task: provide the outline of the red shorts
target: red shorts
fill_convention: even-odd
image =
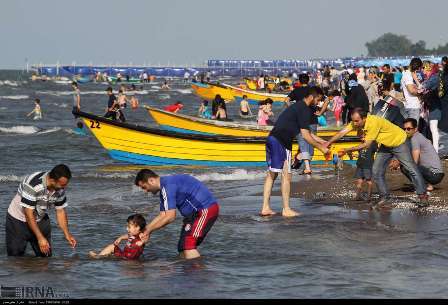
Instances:
[[[184,217],[182,228],[178,245],[178,251],[181,252],[185,250],[189,250],[196,249],[200,245],[218,217],[219,213],[219,206],[216,202],[208,208],[201,210],[188,217]]]

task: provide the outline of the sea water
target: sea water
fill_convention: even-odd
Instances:
[[[302,216],[292,219],[284,219],[279,216],[264,218],[258,216],[261,206],[265,168],[211,168],[170,166],[153,168],[160,175],[183,173],[194,175],[209,187],[221,205],[220,217],[199,249],[203,257],[193,261],[184,261],[177,258],[177,244],[181,223],[179,215],[174,223],[153,234],[142,259],[136,262],[112,259],[94,260],[87,257],[88,251],[101,249],[126,231],[126,218],[133,213],[143,213],[148,221],[159,213],[159,198],[142,192],[132,184],[139,167],[112,160],[92,135],[83,136],[73,132],[76,122],[71,113],[72,100],[70,85],[47,82],[32,82],[17,71],[0,71],[0,203],[0,285],[11,287],[48,287],[74,298],[358,298],[447,297],[448,275],[448,219],[445,213],[422,215],[403,209],[385,213],[351,210],[339,205],[312,203],[295,198],[291,199],[292,207],[301,211]],[[74,174],[67,191],[70,230],[79,243],[75,251],[70,248],[56,225],[54,212],[49,213],[53,224],[53,258],[33,258],[29,246],[26,257],[9,259],[6,255],[4,225],[7,208],[20,182],[26,175],[36,171],[48,170],[58,163],[66,163]],[[169,85],[174,89],[168,92],[146,85],[143,93],[138,95],[141,104],[162,107],[179,100],[184,103],[183,113],[196,114],[201,100],[192,94],[180,78]],[[82,110],[102,115],[107,104],[106,84],[80,84]],[[144,109],[133,111],[128,107],[125,113],[128,121],[155,126]],[[33,100],[36,96],[41,99],[43,120],[35,121],[25,116],[34,108]],[[228,104],[230,117],[238,118],[236,104]],[[272,208],[280,212],[281,198],[273,196]],[[322,172],[323,176],[334,175],[334,170]],[[281,185],[277,182],[273,189],[277,191]],[[295,174],[293,182],[303,177]],[[274,112],[279,113],[282,109],[274,107]]]

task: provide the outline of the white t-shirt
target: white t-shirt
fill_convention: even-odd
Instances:
[[[412,109],[420,109],[420,101],[418,97],[411,94],[406,87],[406,85],[410,85],[415,84],[412,75],[413,74],[409,71],[405,71],[404,73],[403,71],[401,83],[405,99],[405,108]]]

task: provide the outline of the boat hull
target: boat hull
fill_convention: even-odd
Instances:
[[[192,83],[191,87],[192,87],[194,94],[195,94],[205,100],[210,101],[214,100],[217,94],[218,95],[219,94],[224,100],[229,101],[234,101],[234,96],[232,90],[228,88],[207,83]]]
[[[245,137],[267,137],[272,128],[271,126],[261,126],[245,124],[240,124],[231,122],[211,120],[207,119],[199,118],[181,114],[169,112],[152,107],[145,106],[149,114],[162,129],[185,133],[199,134],[218,135],[236,136]],[[320,137],[332,137],[340,130],[336,129],[318,129],[317,135]],[[348,136],[356,136],[356,132],[351,132]]]
[[[246,167],[261,166],[266,166],[265,138],[253,137],[236,137],[193,135],[164,131],[131,124],[121,123],[83,112],[74,112],[74,114],[82,118],[85,124],[101,144],[108,152],[111,157],[117,160],[140,165],[166,165]],[[345,147],[350,147],[356,145],[356,139],[347,139],[332,146],[335,152]],[[320,151],[316,150],[313,163],[331,165]],[[292,149],[297,151],[297,145]]]

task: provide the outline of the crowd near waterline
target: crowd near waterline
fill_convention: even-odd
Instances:
[[[281,176],[282,217],[297,217],[301,213],[290,206],[291,181],[294,170],[304,175],[313,175],[312,163],[315,147],[330,159],[331,145],[350,132],[356,131],[360,144],[337,152],[339,158],[355,154],[357,158],[354,188],[356,192],[355,200],[367,200],[373,209],[379,209],[388,204],[391,194],[386,181],[387,169],[400,170],[413,186],[418,197],[415,207],[423,209],[431,205],[430,191],[444,179],[444,170],[438,153],[440,145],[439,122],[443,121],[444,110],[448,102],[448,58],[444,57],[440,63],[423,62],[418,58],[413,58],[408,67],[371,67],[349,68],[339,71],[329,66],[321,70],[287,77],[262,75],[254,81],[259,92],[283,92],[287,94],[283,107],[275,120],[271,100],[267,99],[259,103],[257,111],[252,110],[246,95],[241,100],[238,115],[228,113],[225,100],[218,94],[212,101],[202,100],[198,101],[198,116],[214,120],[228,120],[233,116],[255,118],[259,126],[273,126],[266,140],[266,159],[267,169],[259,215],[268,218],[277,214],[270,201],[274,182]],[[175,220],[177,212],[184,216],[177,249],[182,258],[193,259],[200,257],[198,247],[213,229],[223,202],[219,202],[206,185],[190,175],[177,174],[159,176],[154,170],[144,168],[138,171],[132,184],[144,191],[160,197],[160,213],[150,220],[139,213],[123,216],[127,224],[127,232],[117,237],[110,236],[111,242],[98,252],[92,251],[87,254],[92,258],[114,256],[126,259],[139,259],[154,232],[164,228]],[[65,191],[73,175],[68,165],[55,164],[38,172],[30,173],[21,182],[9,206],[5,224],[7,256],[23,256],[29,243],[36,256],[47,257],[52,256],[51,227],[47,210],[54,207],[58,224],[71,248],[75,248],[80,237],[71,235]],[[121,84],[116,97],[112,86],[105,89],[108,98],[103,117],[120,122],[129,122],[126,118],[126,111],[138,111],[140,102],[134,94],[140,88]],[[73,111],[76,125],[83,130],[77,115],[83,108],[79,84],[75,81],[71,84],[73,92]],[[317,135],[318,128],[329,125],[330,120],[339,130],[331,139],[323,139]],[[45,120],[45,109],[41,108],[41,99],[36,97],[34,110],[27,114],[35,120]],[[378,114],[380,108],[387,104],[396,108],[401,116],[393,119]],[[181,113],[183,108],[182,100],[164,108],[168,112]],[[204,75],[192,81],[207,83],[212,75]],[[171,90],[168,81],[164,81],[162,90]],[[295,141],[299,144],[299,151],[291,151]],[[363,193],[363,184],[367,184],[367,195]],[[190,75],[185,75],[185,82],[190,81]],[[124,241],[124,247],[119,246]]]

